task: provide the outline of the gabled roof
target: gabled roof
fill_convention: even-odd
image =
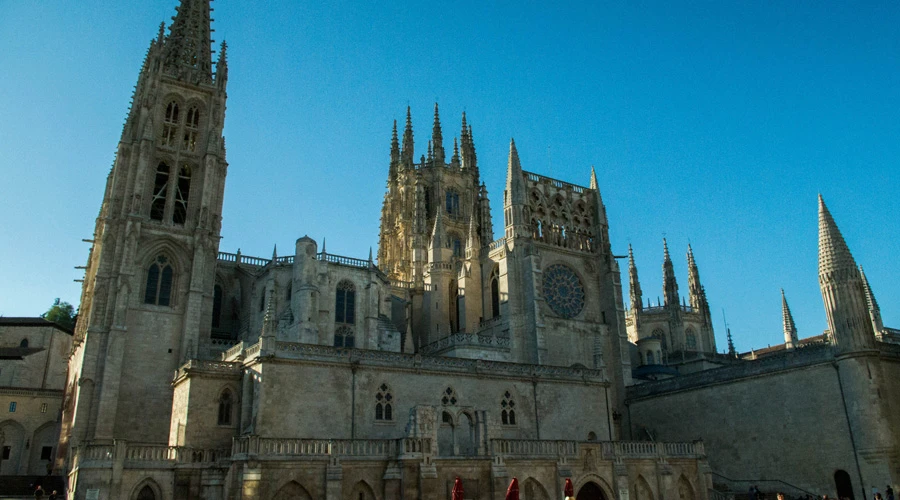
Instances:
[[[53,327],[72,336],[73,331],[63,326],[40,317],[0,317],[0,326],[10,326],[33,327]]]

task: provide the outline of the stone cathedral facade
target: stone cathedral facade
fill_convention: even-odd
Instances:
[[[487,187],[480,180],[478,163],[472,127],[463,113],[460,134],[448,155],[437,105],[426,152],[416,159],[410,109],[401,138],[394,123],[377,258],[333,255],[307,235],[298,239],[292,253],[265,258],[218,252],[228,164],[223,133],[229,72],[224,41],[213,63],[209,0],[182,0],[168,32],[162,25],[144,60],[96,223],[69,365],[57,469],[66,476],[72,499],[385,499],[448,498],[453,479],[462,478],[469,499],[502,499],[511,477],[519,478],[525,499],[558,498],[566,478],[574,480],[578,499],[705,500],[715,494],[714,479],[700,433],[677,441],[644,440],[635,430],[659,421],[645,403],[659,394],[629,394],[636,368],[658,365],[672,352],[716,353],[709,306],[692,253],[688,248],[690,305],[680,300],[672,264],[665,247],[665,304],[644,307],[633,257],[629,251],[630,309],[626,312],[618,264],[609,240],[609,223],[594,170],[585,171],[586,187],[524,171],[514,142],[510,141],[500,238],[494,238]],[[849,292],[839,286],[831,297],[842,303]],[[873,346],[860,338],[844,349]]]

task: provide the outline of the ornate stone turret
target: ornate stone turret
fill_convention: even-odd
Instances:
[[[635,262],[631,244],[630,243],[628,248],[629,268],[629,297],[631,310],[636,319],[642,308],[642,291],[639,283],[638,272]]]
[[[170,28],[170,33],[165,42],[163,53],[163,71],[168,75],[193,84],[209,84],[213,82],[211,51],[211,40],[210,9],[209,0],[182,0],[181,4],[177,9],[177,15],[173,17],[173,23]]]
[[[792,349],[798,346],[798,336],[796,326],[784,294],[784,289],[781,290],[782,302],[783,330],[784,334],[785,346],[786,349]]]
[[[860,266],[859,269],[862,282],[865,293],[870,316],[875,334],[878,339],[882,338],[884,334],[884,328],[879,306],[869,283],[867,279],[862,266]]]
[[[696,264],[691,246],[688,244],[687,256],[688,268],[688,276],[689,298],[692,309],[696,311],[700,311],[704,308],[705,296],[700,281],[698,268]]]
[[[445,151],[443,145],[442,134],[438,108],[438,104],[435,102],[434,111],[434,118],[432,138],[432,158],[435,164],[439,165],[443,165],[445,160]]]
[[[414,145],[412,125],[411,114],[411,109],[408,105],[407,111],[405,128],[402,140],[401,163],[404,168],[412,168],[414,161]]]
[[[863,283],[858,267],[847,246],[845,241],[820,195],[819,201],[819,281],[831,335],[838,351],[842,353],[853,351],[875,349],[875,337]]]
[[[400,161],[400,150],[397,127],[397,122],[395,119],[393,123],[390,156],[390,179],[393,179],[396,175],[397,167]]]
[[[679,307],[679,295],[677,282],[674,271],[667,244],[665,237],[663,240],[664,248],[663,279],[663,283],[664,305],[668,307]]]
[[[524,213],[525,203],[525,180],[514,140],[511,139],[509,152],[506,189],[504,195],[505,201],[504,205],[505,231],[507,238],[523,237],[527,235],[527,226]]]

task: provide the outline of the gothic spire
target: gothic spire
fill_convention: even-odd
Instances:
[[[469,219],[468,235],[465,250],[467,260],[477,256],[481,246],[480,243],[477,232],[477,224],[475,219],[474,210]]]
[[[434,109],[434,118],[432,138],[433,150],[433,159],[435,163],[440,166],[443,166],[445,159],[445,153],[442,140],[442,134],[439,116],[438,104],[436,101]]]
[[[664,251],[663,278],[664,282],[664,305],[677,307],[679,302],[678,295],[678,287],[671,259],[669,253],[666,239],[663,237]]]
[[[884,328],[879,306],[862,267],[860,265],[859,270],[866,299],[868,310],[875,334],[879,336],[883,335]]]
[[[400,160],[400,150],[397,127],[397,121],[394,119],[393,124],[390,155],[391,167],[392,171],[394,167]]]
[[[871,314],[867,305],[866,296],[860,273],[846,243],[825,204],[820,194],[818,199],[819,223],[819,280],[831,337],[839,353],[874,349],[875,333]]]
[[[409,106],[407,108],[406,123],[402,141],[401,161],[405,167],[412,167],[414,160],[414,151],[413,134],[411,116],[411,110]]]
[[[634,258],[631,244],[630,243],[628,248],[629,268],[629,297],[632,311],[637,312],[641,310],[643,306],[642,301],[642,292],[639,281],[638,274]]]
[[[729,328],[727,328],[727,334],[728,354],[731,356],[736,358],[737,357],[737,353],[733,342],[733,338]]]
[[[784,294],[784,290],[781,288],[782,304],[783,330],[786,349],[791,349],[798,346],[798,336],[796,326]]]
[[[439,208],[435,211],[436,213],[432,234],[431,243],[432,248],[436,249],[445,247],[446,245],[447,239],[441,213],[442,215],[443,210]]]
[[[203,83],[207,84],[212,83],[211,34],[210,0],[181,0],[180,6],[176,8],[177,12],[173,19],[169,34],[165,41],[163,61],[165,73],[176,78],[195,84]]]
[[[704,294],[700,280],[698,267],[697,267],[692,249],[690,244],[688,244],[687,256],[688,270],[688,275],[689,297],[692,308],[696,311],[699,311],[703,308]]]
[[[457,139],[455,136],[454,138],[453,155],[451,161],[451,165],[458,168],[460,165],[460,159]]]
[[[508,202],[512,204],[524,204],[525,200],[525,187],[523,173],[514,139],[511,139],[510,144],[508,159],[507,181],[506,185]]]
[[[590,185],[590,189],[595,190],[599,192],[599,189],[595,170],[593,165],[591,166]]]
[[[858,273],[857,266],[843,237],[820,194],[818,198],[819,224],[819,267],[820,281],[824,275],[843,272],[849,272],[854,275]]]
[[[216,65],[215,81],[218,88],[224,90],[227,84],[228,75],[227,56],[227,44],[225,40],[221,44],[219,54]]]

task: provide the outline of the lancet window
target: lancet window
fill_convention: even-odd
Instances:
[[[185,129],[182,148],[187,151],[195,152],[199,131],[199,125],[200,113],[198,107],[191,107],[188,112],[185,123]]]
[[[229,389],[225,389],[222,393],[219,399],[218,414],[218,425],[228,426],[232,425],[233,403],[233,397],[231,392]]]
[[[222,305],[223,295],[223,290],[221,286],[217,284],[214,286],[213,303],[213,307],[212,328],[219,328],[221,324]]]
[[[165,162],[161,162],[157,168],[154,184],[153,193],[151,201],[150,216],[152,220],[162,221],[164,219],[168,189],[169,174],[170,168]]]
[[[335,323],[355,324],[355,287],[351,281],[343,280],[338,283],[336,291],[335,314]]]
[[[697,350],[697,338],[696,334],[693,329],[689,328],[686,331],[686,348],[690,350]]]
[[[184,224],[187,217],[187,211],[190,192],[191,176],[191,168],[186,165],[181,167],[178,175],[178,179],[175,192],[175,203],[173,215],[173,222],[176,224]]]
[[[495,318],[500,316],[500,304],[499,281],[499,268],[495,266],[492,272],[490,280],[491,298],[491,305],[492,317]]]
[[[446,205],[446,210],[447,214],[454,215],[460,215],[460,204],[459,202],[460,198],[459,193],[454,190],[447,190],[445,195]]]
[[[179,108],[176,102],[172,101],[167,106],[164,118],[163,132],[161,139],[161,145],[164,147],[175,147],[177,137],[177,133],[179,121]]]
[[[171,295],[173,284],[173,271],[172,267],[169,263],[167,257],[160,255],[148,268],[147,273],[144,303],[163,306],[169,306],[171,302]]]
[[[501,403],[501,423],[504,425],[516,425],[515,403],[510,392],[506,391],[503,396]]]
[[[376,402],[375,407],[375,420],[382,421],[393,421],[393,397],[389,387],[385,384],[381,384],[376,394],[375,398]]]
[[[656,338],[660,339],[661,346],[663,351],[667,351],[668,350],[665,332],[661,329],[658,328],[653,331],[651,335]]]

